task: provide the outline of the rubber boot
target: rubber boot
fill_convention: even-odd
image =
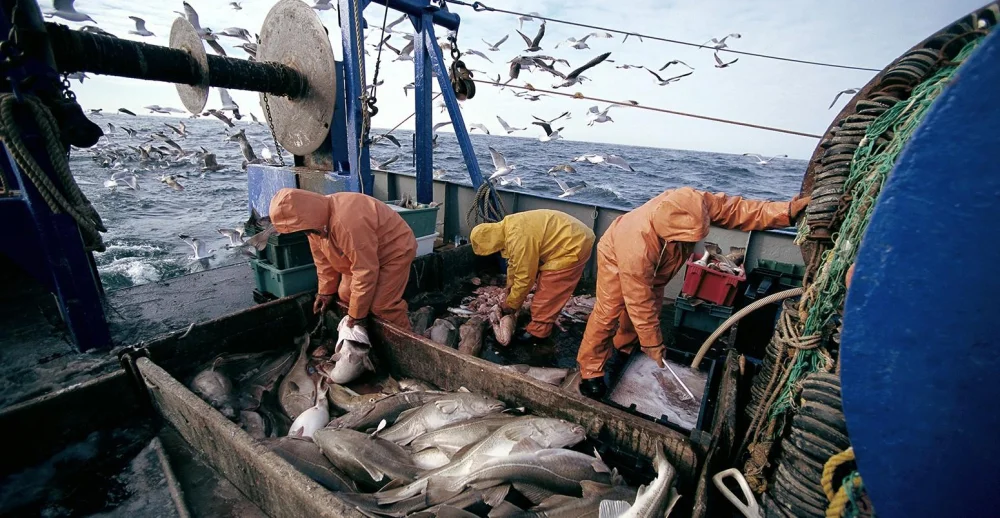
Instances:
[[[601,377],[585,379],[581,379],[579,388],[582,395],[599,401],[605,397],[607,390],[607,386],[602,375]]]

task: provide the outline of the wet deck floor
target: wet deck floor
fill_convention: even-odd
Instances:
[[[115,349],[152,339],[161,335],[182,330],[192,323],[220,317],[252,306],[252,272],[247,264],[239,264],[183,276],[165,281],[109,292],[105,310],[110,327],[114,349],[82,353],[76,351],[60,319],[54,297],[36,285],[26,286],[13,282],[0,296],[0,363],[0,409],[86,380],[118,369]],[[13,279],[16,274],[6,269]]]

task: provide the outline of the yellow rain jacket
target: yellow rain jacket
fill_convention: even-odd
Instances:
[[[592,248],[596,236],[591,229],[579,220],[565,213],[556,210],[540,209],[508,215],[500,223],[484,223],[473,228],[470,237],[474,252],[479,255],[488,255],[498,252],[508,261],[507,284],[509,291],[507,305],[514,309],[520,308],[536,280],[539,271],[558,270],[572,266],[579,261],[582,250]]]

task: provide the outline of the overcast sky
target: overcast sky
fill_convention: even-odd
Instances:
[[[982,5],[984,0],[909,0],[806,2],[799,0],[715,0],[699,1],[635,0],[612,2],[605,0],[491,0],[485,4],[514,11],[535,11],[547,16],[698,43],[734,32],[743,37],[727,41],[732,49],[831,63],[880,68],[938,29]],[[837,91],[864,85],[875,73],[798,64],[725,53],[720,54],[727,61],[739,57],[739,61],[726,69],[715,69],[712,51],[635,38],[589,39],[591,49],[578,50],[555,44],[571,36],[580,37],[592,31],[549,22],[540,53],[568,59],[574,68],[606,50],[617,63],[605,63],[585,74],[593,81],[568,89],[601,99],[636,100],[643,105],[817,134],[825,130],[838,109],[827,109]],[[574,114],[562,133],[565,139],[735,153],[787,154],[797,158],[809,158],[817,140],[636,109],[614,108],[609,113],[615,122],[587,126],[586,112],[593,101],[549,97],[533,103],[513,97],[512,92],[481,84],[476,98],[462,104],[466,124],[485,123],[494,133],[502,131],[495,117],[498,113],[513,126],[528,126],[531,113],[549,119],[568,109]],[[109,0],[76,0],[77,9],[92,16],[102,28],[121,37],[166,45],[175,10],[182,10],[181,1],[146,2]],[[470,55],[465,60],[470,67],[507,77],[507,62],[525,47],[517,33],[517,17],[452,5],[451,9],[462,16],[459,47],[484,51],[495,63]],[[72,87],[83,107],[113,111],[122,106],[141,114],[144,104],[182,107],[172,85],[98,76]],[[412,94],[406,98],[401,87],[413,80],[413,62],[388,62],[396,56],[387,49],[383,51],[383,84],[378,93],[379,115],[373,120],[374,127],[389,128],[414,111]],[[225,0],[189,0],[200,14],[201,25],[218,31],[234,25],[258,33],[273,0],[244,0],[240,11],[234,11]],[[696,69],[693,75],[662,88],[646,70],[616,70],[615,64],[643,65],[657,69],[671,59],[681,59]],[[342,54],[336,10],[318,13],[329,31],[338,60]],[[262,113],[256,93],[231,92],[244,111]],[[554,82],[554,77],[539,71],[524,74],[513,85],[527,81],[548,89]],[[126,33],[134,28],[128,15],[142,16],[155,37],[141,38]],[[370,26],[381,26],[383,8],[375,3],[364,12]],[[488,52],[480,38],[493,41],[511,35],[498,52]],[[534,37],[539,24],[529,21],[522,32]],[[223,37],[227,50],[241,41]],[[213,91],[208,107],[219,106],[218,96]],[[367,62],[369,77],[374,72],[374,55]],[[447,114],[435,112],[435,122],[447,121]],[[403,40],[395,35],[389,43],[401,48]],[[247,57],[242,50],[232,48],[230,56]],[[369,41],[375,42],[380,32],[371,28]],[[661,74],[685,71],[673,66]],[[412,30],[408,21],[395,28]],[[43,11],[52,3],[42,0]],[[538,126],[528,131],[540,134]]]

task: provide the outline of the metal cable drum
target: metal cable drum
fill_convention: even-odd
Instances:
[[[840,111],[825,133],[810,159],[800,191],[813,197],[805,212],[805,224],[809,226],[807,238],[801,245],[802,255],[807,267],[805,277],[806,285],[815,276],[820,256],[828,249],[843,217],[844,201],[844,186],[850,169],[854,151],[858,148],[868,126],[875,118],[901,100],[908,98],[912,88],[931,75],[939,64],[953,57],[981,26],[992,27],[1000,20],[1000,7],[995,1],[969,14],[927,38],[902,55],[869,81]]]
[[[280,0],[267,14],[261,30],[259,47],[256,55],[258,61],[281,63],[298,72],[307,83],[304,96],[292,98],[260,94],[261,109],[268,115],[278,143],[295,155],[308,155],[317,149],[329,138],[330,126],[337,100],[337,90],[334,54],[327,31],[315,11],[300,0]]]
[[[871,136],[865,137],[870,125],[896,104],[907,100],[918,85],[915,103],[921,100],[923,84],[928,79],[940,80],[937,72],[949,73],[963,58],[959,54],[967,45],[992,29],[1000,18],[1000,7],[995,2],[949,25],[903,55],[870,82],[840,113],[814,152],[803,183],[803,192],[812,196],[804,224],[808,229],[802,252],[807,264],[806,285],[808,293],[816,278],[823,253],[831,247],[849,209],[858,209],[844,190],[851,171],[856,151],[867,144],[866,138],[888,141],[908,138],[912,129],[901,123],[885,131],[880,124]],[[785,416],[761,452],[751,447],[747,469],[754,468],[759,478],[758,490],[766,489],[764,508],[767,516],[825,516],[830,502],[820,483],[824,461],[850,447],[840,401],[838,377],[834,374],[816,373],[800,378],[793,376],[784,387],[787,394],[797,401],[793,404],[761,410],[760,405],[772,400],[772,378],[784,369],[782,353],[773,342],[766,352],[762,369],[753,383],[749,416],[770,414],[772,420]],[[839,348],[839,326],[834,322],[808,332],[818,333],[829,358],[828,369],[833,367]],[[813,301],[807,301],[803,307],[785,306],[782,311],[799,316],[811,314]],[[893,135],[893,129],[900,129],[900,136]],[[771,450],[771,443],[779,447]],[[896,108],[912,107],[908,104]]]

